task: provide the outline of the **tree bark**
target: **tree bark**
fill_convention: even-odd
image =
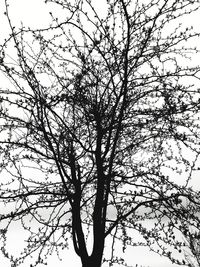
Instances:
[[[100,255],[96,255],[95,257],[93,256],[89,256],[87,259],[83,260],[82,261],[82,267],[101,267],[102,259],[102,255],[98,254]]]

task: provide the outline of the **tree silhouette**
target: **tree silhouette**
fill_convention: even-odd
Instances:
[[[200,249],[199,242],[200,244],[199,238],[200,236],[199,231],[191,232],[186,230],[185,232],[186,244],[188,245],[186,245],[189,249],[189,251],[185,251],[185,253],[186,263],[187,263],[189,267],[198,267],[200,263]]]
[[[185,257],[185,261],[188,267],[198,267],[200,264],[200,234],[199,229],[200,225],[198,221],[191,223],[193,224],[188,224],[187,220],[183,220],[182,223],[183,224],[179,227],[183,234],[185,243],[185,247],[184,251]],[[199,210],[198,205],[196,208],[195,206],[196,213],[199,214]],[[189,206],[187,203],[187,209],[191,208],[192,209],[192,207],[190,207],[190,203]]]
[[[187,220],[190,224],[199,223],[199,218],[196,210],[199,206],[199,192],[193,188],[191,183],[193,171],[198,169],[198,157],[200,149],[199,109],[200,105],[199,68],[190,59],[199,50],[192,45],[199,35],[191,25],[184,26],[185,19],[190,19],[200,8],[199,0],[153,0],[149,1],[109,0],[101,3],[106,7],[100,12],[94,1],[87,0],[83,1],[46,0],[45,2],[60,7],[65,16],[57,17],[54,12],[50,13],[51,21],[49,27],[39,29],[15,28],[10,17],[8,1],[5,0],[6,14],[10,28],[10,35],[1,46],[0,70],[9,80],[9,87],[1,84],[0,97],[1,188],[0,193],[2,212],[0,219],[3,242],[2,252],[10,259],[14,266],[18,266],[32,253],[39,253],[33,267],[40,263],[45,263],[45,258],[54,251],[67,248],[69,238],[72,238],[75,252],[80,257],[83,267],[100,266],[107,261],[111,267],[113,263],[125,264],[124,259],[115,254],[115,244],[121,243],[123,253],[128,246],[143,245],[179,264],[185,264],[173,255],[172,249],[180,251],[184,244],[176,239],[176,231],[183,231],[182,220]],[[12,257],[6,248],[6,238],[10,225],[20,221],[22,226],[28,233],[27,246],[19,257]],[[110,242],[110,258],[104,258],[104,248],[108,238]],[[191,204],[187,209],[186,201]],[[93,247],[89,253],[91,242]]]

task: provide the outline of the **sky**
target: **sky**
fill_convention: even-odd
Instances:
[[[10,14],[13,20],[13,25],[19,26],[22,21],[24,25],[28,25],[35,28],[47,25],[50,20],[49,10],[50,12],[51,8],[44,4],[44,1],[40,0],[16,0],[12,1],[10,0]],[[148,249],[142,248],[132,248],[127,250],[126,254],[127,262],[134,267],[137,263],[139,267],[176,267],[176,265],[171,263],[168,259],[159,256],[159,255],[149,252]],[[75,254],[71,245],[70,250],[66,250],[61,253],[62,262],[59,261],[56,255],[50,256],[48,260],[48,267],[63,267],[61,266],[79,267],[81,266],[79,258]],[[22,241],[22,236],[17,226],[11,230],[9,244],[11,251],[15,251],[19,248]],[[1,31],[0,42],[7,36],[8,31],[6,18],[4,14],[3,14],[5,10],[4,5],[4,0],[0,0],[0,33]],[[0,260],[1,266],[10,267],[10,264],[7,259],[6,260],[2,254],[0,254]],[[199,185],[198,174],[194,178]],[[53,10],[58,13],[59,13],[59,10]],[[27,265],[22,265],[22,267],[27,267]],[[98,7],[102,9],[102,6]]]

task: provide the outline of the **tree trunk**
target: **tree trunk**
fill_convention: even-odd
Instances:
[[[95,257],[90,256],[86,259],[83,261],[82,259],[82,267],[101,267],[102,257],[103,256],[99,255]]]

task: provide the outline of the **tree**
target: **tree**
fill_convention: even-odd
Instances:
[[[200,264],[200,233],[199,228],[200,226],[198,221],[191,223],[193,224],[188,224],[187,221],[183,220],[182,222],[182,226],[180,228],[183,234],[185,242],[185,247],[184,251],[185,257],[186,262],[189,267],[198,267]],[[199,210],[197,207],[196,212],[197,213],[199,214]],[[189,204],[187,208],[191,208],[189,206]]]
[[[16,29],[12,24],[12,19],[9,14],[8,0],[5,0],[6,14],[10,28],[10,35],[1,46],[0,68],[2,73],[9,79],[10,85],[5,87],[1,85],[0,135],[1,151],[1,185],[0,197],[1,204],[7,206],[0,218],[2,239],[6,242],[6,235],[11,224],[19,221],[28,233],[27,246],[19,257],[13,258],[3,246],[2,252],[17,266],[32,253],[39,252],[34,267],[39,263],[45,263],[45,257],[54,250],[65,249],[68,245],[68,239],[72,236],[75,253],[80,257],[83,267],[101,266],[103,262],[125,264],[123,260],[115,255],[115,243],[119,241],[124,252],[128,246],[144,245],[179,264],[185,264],[173,255],[172,248],[180,252],[183,245],[176,237],[176,232],[182,230],[182,221],[187,219],[191,223],[199,221],[198,214],[194,211],[199,205],[199,192],[194,189],[191,183],[193,171],[197,169],[200,149],[199,109],[200,105],[199,74],[200,68],[189,60],[198,50],[193,45],[200,35],[193,29],[193,25],[184,25],[185,19],[190,17],[200,10],[199,0],[156,0],[146,1],[110,0],[103,3],[105,7],[104,12],[99,12],[95,2],[87,0],[83,1],[45,0],[46,4],[51,4],[60,7],[65,16],[56,17],[55,13],[50,13],[51,21],[49,27],[38,29],[31,29],[24,26]],[[105,242],[109,237],[112,241],[110,259],[104,257]],[[93,249],[89,252],[87,240],[90,235]],[[190,209],[184,204],[190,202]],[[138,232],[141,239],[135,239]]]
[[[185,251],[185,255],[186,261],[189,267],[194,267],[199,266],[200,262],[200,249],[199,242],[200,244],[199,237],[200,237],[199,230],[194,232],[191,232],[186,230],[185,233],[185,235],[187,246],[189,250],[190,251]]]

